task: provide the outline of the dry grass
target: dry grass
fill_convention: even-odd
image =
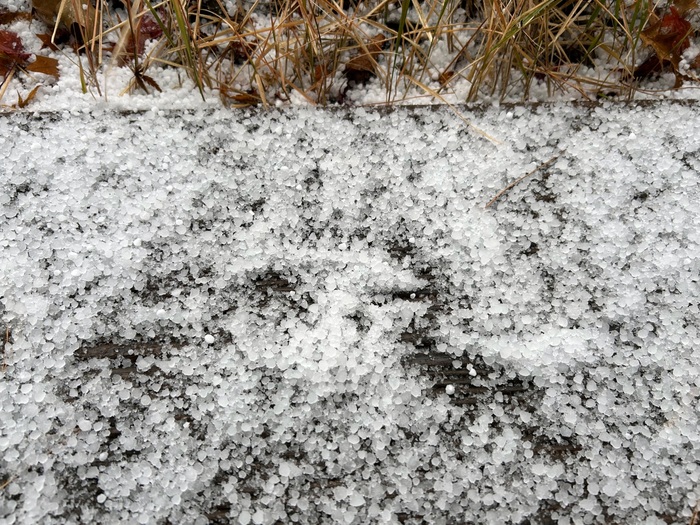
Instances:
[[[473,101],[485,98],[530,100],[536,86],[538,93],[575,92],[586,98],[617,96],[631,97],[644,81],[664,70],[676,73],[676,87],[695,78],[678,57],[695,28],[678,38],[673,37],[686,26],[669,22],[670,7],[661,8],[647,0],[444,0],[372,0],[340,4],[333,0],[245,0],[232,14],[222,0],[122,0],[122,6],[104,0],[88,7],[88,13],[70,26],[81,50],[77,57],[83,89],[101,95],[100,70],[128,65],[134,76],[127,90],[160,90],[152,70],[159,67],[177,67],[204,93],[205,88],[217,90],[226,106],[269,105],[297,100],[315,104],[347,103],[351,88],[371,81],[385,103],[404,101]],[[57,4],[64,13],[78,8],[79,0],[34,0],[34,4]],[[695,12],[693,0],[677,0],[675,4],[683,22]],[[663,36],[670,44],[668,57],[658,45]],[[648,56],[658,56],[657,63],[643,62]],[[650,37],[649,28],[656,23],[658,32]]]

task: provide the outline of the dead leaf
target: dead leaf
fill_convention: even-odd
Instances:
[[[328,68],[325,64],[317,64],[314,68],[314,82],[309,89],[312,91],[316,91],[323,86],[328,79],[330,75]]]
[[[375,74],[375,66],[378,56],[382,51],[383,45],[386,39],[383,35],[376,35],[367,43],[366,50],[361,48],[359,54],[347,62],[344,73],[347,78],[358,83],[362,83],[368,80],[371,76]]]
[[[24,62],[30,58],[31,54],[25,52],[23,46],[22,42],[18,34],[10,31],[0,30],[0,55],[20,63]]]
[[[16,63],[15,61],[8,58],[0,55],[0,76],[7,77],[10,71],[15,67]]]
[[[127,65],[134,60],[134,55],[141,56],[145,51],[145,43],[149,40],[160,38],[164,33],[153,14],[149,12],[142,17],[135,21],[133,27],[127,23],[123,28],[121,37],[118,44],[112,44],[104,48],[110,50],[116,58],[117,55],[121,65]],[[168,24],[167,13],[162,10],[158,10],[158,16],[164,24]]]
[[[156,89],[157,91],[162,93],[162,91],[160,87],[155,80],[151,77],[147,75],[141,75],[141,78],[149,85]]]
[[[162,30],[151,13],[148,13],[138,20],[135,34],[130,34],[127,41],[125,50],[127,55],[133,56],[135,50],[139,56],[145,52],[145,43],[149,40],[160,38],[163,34]],[[158,13],[163,21],[165,17],[165,12]],[[127,26],[126,31],[131,31]]]
[[[31,21],[31,13],[27,12],[11,12],[5,9],[0,8],[0,25],[5,25],[10,24],[18,20],[22,20]]]
[[[219,88],[221,101],[227,105],[234,99],[238,104],[233,105],[236,107],[241,106],[259,105],[260,99],[255,89],[250,89],[245,92],[235,90],[225,85],[221,85]]]
[[[317,81],[325,79],[329,74],[328,67],[324,64],[319,64],[315,66],[314,71],[314,77]]]
[[[40,55],[36,55],[36,60],[32,63],[24,66],[24,70],[46,74],[58,79],[60,75],[58,68],[58,60],[49,57],[45,57]]]
[[[662,65],[665,60],[669,62],[677,73],[683,53],[690,45],[689,37],[693,35],[692,25],[684,17],[689,10],[697,8],[696,0],[679,0],[670,7],[670,13],[643,30],[641,36],[644,43],[652,47]],[[635,70],[635,77],[641,77],[641,75],[649,67]],[[658,67],[654,65],[650,70],[654,70]]]
[[[662,20],[660,32],[664,33],[664,29],[666,29],[669,35],[674,35],[676,41],[675,46],[679,48],[682,51],[686,49],[690,46],[689,37],[692,30],[692,26],[674,6],[670,6],[671,14],[665,15]]]
[[[5,75],[16,66],[18,66],[26,71],[30,71],[50,75],[57,79],[59,76],[58,65],[58,61],[52,58],[36,55],[35,60],[29,64],[28,60],[33,56],[25,51],[20,37],[14,32],[2,30],[0,33],[0,74]]]
[[[662,63],[656,55],[652,55],[640,65],[636,67],[633,76],[636,79],[641,79],[646,78],[652,74],[661,70],[662,68]]]
[[[163,35],[163,31],[158,23],[152,13],[149,12],[142,17],[140,21],[139,32],[141,36],[146,40],[157,39]],[[167,22],[166,14],[163,10],[159,10],[158,16],[165,25]]]
[[[232,100],[238,104],[234,104],[230,107],[258,106],[261,102],[261,99],[257,91],[253,87],[247,91],[243,92],[237,90],[233,90],[225,86],[220,86],[221,99],[227,104]],[[235,94],[231,94],[232,90]]]
[[[260,102],[260,97],[256,95],[255,91],[251,90],[251,93],[243,93],[237,94],[232,97],[237,103],[244,105],[248,105],[257,106]]]
[[[439,79],[441,86],[445,86],[454,77],[455,73],[454,71],[450,70],[449,70],[440,74]]]
[[[38,90],[41,85],[37,85],[28,95],[26,99],[22,99],[22,98],[18,91],[18,100],[17,107],[21,109],[21,108],[25,108],[34,98]]]
[[[17,66],[23,66],[31,56],[30,54],[25,52],[20,37],[14,32],[2,30],[0,33],[0,75],[6,78],[11,72],[15,71]]]
[[[678,35],[669,31],[665,34],[661,32],[661,21],[653,26],[643,31],[641,37],[645,44],[651,46],[654,50],[659,60],[664,61],[670,61],[674,68],[677,69],[680,63],[681,57],[678,39]]]
[[[47,48],[53,51],[58,51],[58,47],[52,42],[52,35],[47,33],[43,34],[37,34],[36,36],[41,40],[42,44],[41,50]]]
[[[89,0],[32,0],[32,5],[33,13],[50,28],[54,28],[57,23],[65,28],[70,29],[73,24],[77,24],[88,31],[94,27],[95,17],[95,9],[92,5]],[[59,20],[59,12],[61,16]]]

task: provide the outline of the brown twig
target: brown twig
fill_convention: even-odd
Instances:
[[[6,327],[6,339],[5,344],[3,344],[3,359],[4,361],[5,353],[5,349],[9,341],[10,332],[9,331],[9,327],[10,326]],[[7,363],[3,362],[2,369],[0,370],[4,373],[7,367]]]
[[[18,476],[14,475],[9,478],[1,485],[0,486],[0,490],[2,490],[10,484],[10,483]]]
[[[485,207],[485,209],[489,208],[493,202],[495,202],[499,197],[518,183],[536,172],[541,169],[545,167],[561,156],[566,150],[564,149],[558,154],[549,160],[539,166],[527,174],[512,183],[505,188],[494,197]]]
[[[694,507],[693,512],[691,518],[690,525],[696,525],[696,519],[698,518],[700,509],[699,507],[700,505],[700,498]]]

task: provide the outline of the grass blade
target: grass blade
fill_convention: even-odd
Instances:
[[[187,65],[191,71],[193,79],[199,90],[202,100],[205,100],[202,81],[199,72],[199,64],[195,61],[193,48],[188,29],[188,25],[185,19],[184,6],[179,0],[172,0],[173,4],[173,10],[175,14],[180,35],[185,49]]]

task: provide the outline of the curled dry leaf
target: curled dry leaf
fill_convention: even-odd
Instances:
[[[21,108],[25,108],[34,98],[35,97],[38,90],[41,85],[37,85],[37,86],[33,88],[31,92],[28,95],[26,99],[22,99],[21,95],[18,92],[18,98],[17,107],[21,109]]]
[[[255,89],[253,88],[246,91],[240,91],[231,89],[225,86],[220,86],[221,101],[228,105],[232,101],[236,102],[230,106],[233,107],[257,106],[261,102],[261,98]]]
[[[677,72],[681,59],[681,55],[690,45],[689,37],[693,34],[692,26],[685,18],[688,11],[698,7],[696,0],[679,0],[670,7],[670,13],[648,27],[640,34],[644,43],[652,47],[661,66],[664,60],[670,62],[673,68]],[[650,68],[641,66],[635,73],[635,77],[640,77],[640,72]]]
[[[256,106],[260,104],[260,98],[254,90],[249,90],[249,92],[240,93],[235,95],[232,97],[239,105],[246,106]]]
[[[95,9],[88,0],[32,0],[32,8],[35,15],[48,26],[52,28],[56,25],[60,25],[66,28],[71,28],[72,24],[77,24],[86,29],[94,27],[95,17]]]
[[[449,71],[445,71],[439,75],[439,81],[441,85],[443,87],[451,81],[455,74],[456,73],[452,70],[447,70]]]

